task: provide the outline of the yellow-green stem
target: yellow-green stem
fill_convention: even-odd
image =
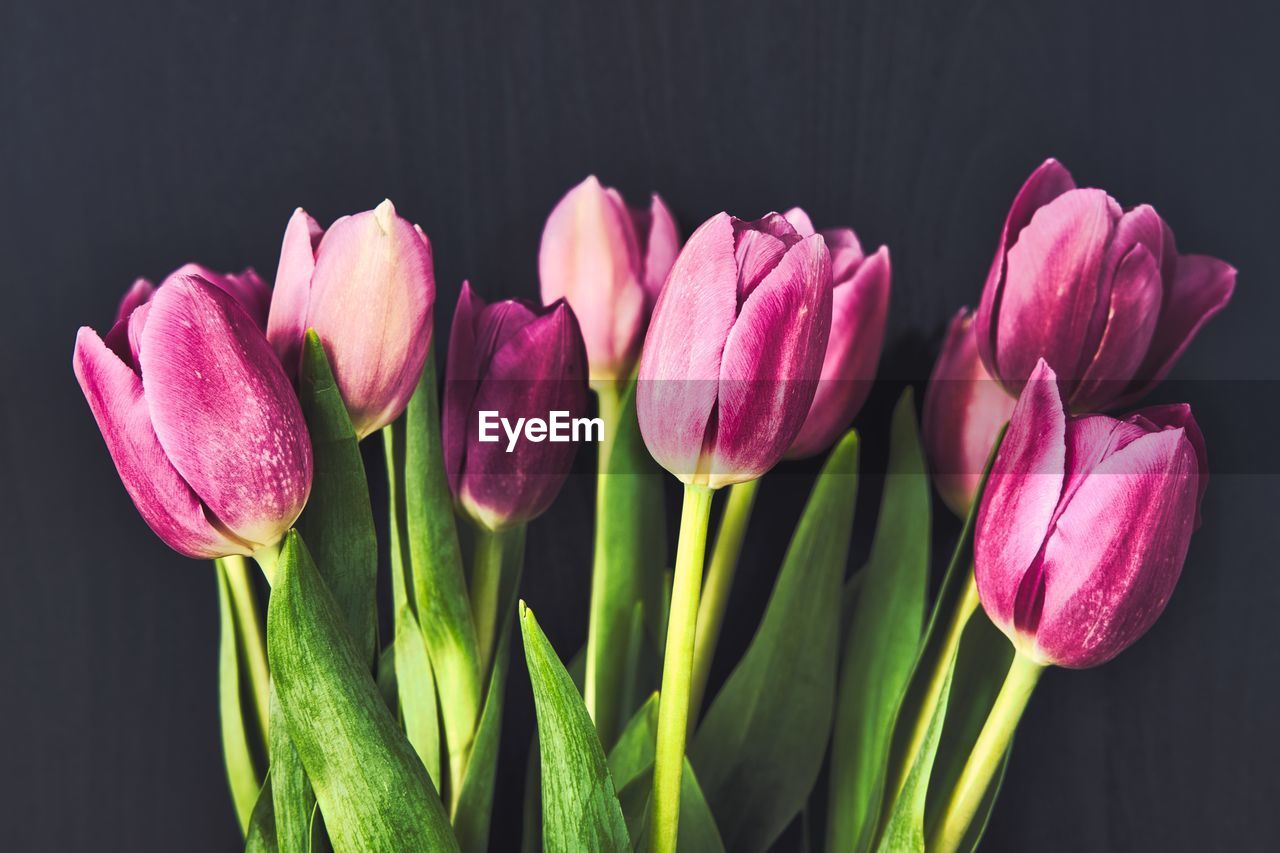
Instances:
[[[680,791],[685,749],[695,635],[712,491],[701,485],[687,484],[685,488],[665,648],[659,708],[653,781],[651,853],[675,853],[678,833]]]
[[[597,396],[604,433],[600,446],[598,461],[593,563],[584,677],[584,702],[593,721],[600,725],[600,704],[609,698],[599,696],[598,670],[603,641],[601,634],[609,617],[608,576],[610,568],[606,543],[608,532],[603,529],[609,517],[605,507],[609,458],[616,435],[622,394],[621,386],[615,381],[592,383]]]
[[[246,661],[255,710],[264,739],[269,731],[269,706],[270,680],[266,655],[265,638],[257,598],[253,591],[246,559],[238,554],[222,558],[222,564],[228,583],[236,627]]]
[[[477,649],[481,673],[487,673],[491,663],[496,641],[500,591],[502,582],[503,534],[477,525],[474,534],[474,555],[471,571],[470,595],[477,638]]]
[[[716,650],[727,607],[728,600],[760,481],[757,479],[733,485],[728,491],[727,499],[717,532],[698,611],[690,702],[689,729],[691,734],[696,725],[704,697],[712,661]]]
[[[1029,699],[1043,670],[1043,666],[1016,652],[1003,685],[954,788],[938,829],[927,849],[941,853],[952,853],[960,847],[995,774],[998,770]]]

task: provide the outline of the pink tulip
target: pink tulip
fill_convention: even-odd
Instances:
[[[1054,371],[1041,359],[1026,382],[993,467],[978,516],[975,545],[975,576],[981,601],[991,619],[1029,660],[1074,668],[1091,667],[1111,659],[1138,639],[1162,612],[1180,575],[1208,477],[1203,439],[1187,405],[1149,407],[1121,420],[1102,415],[1068,416]]]
[[[979,351],[987,370],[1016,395],[1041,357],[1060,375],[1068,407],[1078,412],[1123,405],[1142,396],[1163,378],[1204,323],[1228,304],[1237,272],[1230,265],[1209,256],[1178,254],[1172,231],[1151,206],[1142,205],[1126,211],[1101,189],[1078,189],[1067,170],[1051,158],[1031,175],[1012,204],[984,290],[975,325]]]
[[[116,342],[112,349],[87,326],[78,330],[73,368],[126,488],[144,519],[167,544],[189,557],[206,558],[251,553],[279,541],[305,506],[312,480],[312,450],[298,400],[263,333],[239,303],[200,276],[182,275],[170,278],[107,337]]]
[[[168,275],[161,283],[161,287],[170,281],[185,276],[197,276],[214,285],[237,301],[261,329],[265,330],[269,303],[271,299],[271,289],[250,266],[238,274],[216,272],[200,264],[188,263]],[[150,301],[158,288],[145,278],[138,278],[121,300],[116,317],[117,322],[128,318],[137,307]]]
[[[786,455],[790,458],[803,458],[825,451],[851,424],[864,403],[873,383],[885,336],[891,277],[889,251],[884,245],[867,258],[853,229],[839,228],[821,231],[831,256],[832,278],[832,323],[819,383],[803,426]],[[794,208],[783,215],[802,237],[815,233],[809,217],[801,208]]]
[[[296,210],[286,230],[268,324],[268,337],[291,375],[298,369],[303,338],[308,327],[315,329],[329,357],[335,378],[357,433],[361,438],[389,424],[404,410],[418,382],[430,345],[435,286],[431,245],[421,229],[397,215],[391,201],[384,201],[374,210],[340,218],[325,233],[304,210]]]
[[[934,483],[947,506],[960,517],[967,516],[992,447],[1001,429],[1012,414],[1016,401],[988,374],[979,357],[973,329],[973,314],[966,307],[953,318],[925,393],[923,411],[923,439],[933,473]]]
[[[629,208],[616,189],[603,187],[593,175],[569,191],[550,214],[543,233],[539,257],[541,292],[545,305],[564,297],[582,325],[593,383],[627,378],[634,366],[653,306],[680,247],[675,221],[662,199],[653,193],[648,208]]]
[[[454,498],[469,516],[493,531],[534,519],[549,507],[569,473],[578,444],[572,441],[557,441],[549,433],[537,438],[526,431],[514,439],[506,430],[536,417],[547,423],[557,411],[567,420],[585,415],[587,391],[587,356],[576,318],[564,299],[544,309],[513,299],[487,305],[464,283],[454,314],[449,345],[443,412],[443,439],[446,471]],[[481,440],[487,434],[497,440]]]
[[[716,488],[757,478],[775,465],[796,439],[812,403],[826,352],[832,314],[831,259],[821,235],[803,236],[778,213],[748,223],[722,213],[711,218],[693,234],[678,257],[659,298],[641,356],[637,400],[639,422],[648,449],[657,461],[683,481]]]

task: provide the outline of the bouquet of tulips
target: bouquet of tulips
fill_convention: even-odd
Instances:
[[[1163,610],[1180,574],[1207,482],[1205,443],[1188,406],[1166,404],[1115,417],[1162,379],[1203,323],[1230,300],[1236,271],[1212,257],[1179,254],[1171,230],[1149,205],[1124,210],[1103,190],[1082,188],[1052,159],[1035,171],[1012,202],[977,312],[956,315],[926,391],[921,432],[909,390],[893,412],[888,464],[869,560],[849,572],[860,440],[850,428],[873,383],[885,332],[891,274],[888,249],[865,253],[852,229],[817,230],[801,208],[747,222],[721,212],[681,243],[674,218],[657,194],[639,210],[591,177],[568,193],[547,219],[538,262],[544,306],[513,300],[487,303],[464,282],[439,382],[432,337],[435,285],[431,242],[387,202],[324,227],[299,209],[287,225],[273,291],[250,269],[236,276],[188,264],[157,285],[137,281],[106,336],[80,329],[73,367],[127,491],[151,529],[183,556],[214,561],[220,606],[219,695],[227,779],[247,850],[486,850],[493,822],[522,820],[527,850],[766,851],[797,821],[805,850],[973,851],[998,793],[1016,726],[1044,669],[1101,665],[1141,637]],[[526,603],[517,600],[527,527],[554,502],[581,442],[598,442],[598,476],[586,648],[553,650]],[[716,694],[707,695],[709,672],[761,479],[782,460],[826,454],[751,643]],[[522,646],[538,720],[521,815],[492,813],[506,681],[516,644]],[[932,574],[930,474],[945,504],[965,521],[948,565]],[[361,442],[377,433],[385,454],[388,518],[375,524]],[[676,548],[667,553],[664,469],[684,485]],[[529,579],[529,605],[556,593]],[[390,573],[389,602],[376,593],[379,571]]]

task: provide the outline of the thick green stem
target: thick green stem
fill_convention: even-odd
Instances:
[[[675,853],[678,833],[680,792],[685,750],[695,636],[712,491],[701,485],[687,484],[685,488],[667,632],[659,707],[653,779],[651,853]]]
[[[584,701],[589,714],[598,727],[602,727],[602,715],[609,728],[615,721],[611,710],[618,698],[599,694],[599,673],[604,643],[602,635],[609,618],[609,574],[611,568],[607,543],[609,533],[606,527],[611,516],[606,510],[608,469],[610,456],[616,435],[621,404],[621,388],[615,381],[597,383],[594,387],[599,403],[599,414],[604,426],[604,436],[599,448],[592,579],[584,679]],[[606,737],[611,737],[613,732],[601,733]],[[602,710],[601,705],[612,706]]]
[[[1016,652],[1005,681],[954,788],[938,830],[928,846],[928,850],[949,853],[959,849],[995,774],[1000,767],[1022,714],[1043,670],[1043,666]]]
[[[269,711],[270,679],[266,656],[265,637],[257,600],[252,588],[247,561],[242,556],[235,555],[222,558],[221,563],[227,579],[234,616],[234,620],[241,647],[245,656],[256,714],[264,739],[269,731]]]
[[[274,585],[274,579],[275,571],[283,545],[283,540],[274,544],[265,546],[252,554],[253,558],[261,570],[269,585]]]
[[[728,600],[759,486],[760,479],[734,484],[728,491],[727,501],[718,527],[698,612],[690,703],[689,728],[691,733],[696,725],[703,700],[711,667],[727,607]]]
[[[477,647],[481,673],[487,673],[492,660],[496,641],[503,576],[503,533],[477,525],[474,531],[474,548],[470,582],[470,596],[477,639]]]

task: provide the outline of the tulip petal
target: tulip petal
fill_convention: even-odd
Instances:
[[[449,341],[442,420],[442,439],[445,467],[451,491],[456,499],[460,488],[460,478],[466,456],[468,421],[481,374],[476,343],[476,327],[486,304],[464,280],[453,315]]]
[[[475,420],[479,411],[496,411],[514,425],[518,419],[548,418],[551,412],[567,412],[569,418],[582,417],[586,410],[587,380],[587,359],[577,321],[567,304],[561,300],[552,310],[519,328],[494,354],[468,417]],[[523,435],[509,453],[506,435],[494,443],[470,442],[459,495],[464,506],[483,523],[494,529],[529,520],[545,512],[557,495],[572,466],[578,444],[570,442],[533,441]]]
[[[649,306],[653,305],[665,284],[668,275],[680,250],[679,230],[674,217],[664,201],[658,194],[654,193],[651,197],[646,229],[638,229],[643,245],[643,282],[649,297]]]
[[[745,301],[725,343],[720,372],[715,448],[709,483],[713,488],[758,477],[775,465],[796,438],[812,402],[830,334],[832,307],[829,255],[822,238],[816,234],[793,245]]]
[[[1227,305],[1234,291],[1236,276],[1235,268],[1216,258],[1200,255],[1179,255],[1171,268],[1163,271],[1164,291],[1160,318],[1148,352],[1123,402],[1139,399],[1163,379],[1204,324]]]
[[[1025,385],[1009,423],[1009,427],[990,472],[978,517],[975,541],[975,576],[981,600],[989,616],[1004,632],[1014,638],[1018,593],[1029,570],[1033,570],[1063,489],[1066,460],[1066,416],[1054,371],[1041,359]],[[1008,522],[1017,518],[1016,526]]]
[[[138,278],[122,298],[116,314],[116,322],[127,319],[137,307],[149,301],[154,294],[156,288],[150,281],[144,278]]]
[[[1206,442],[1188,404],[1170,404],[1144,408],[1130,415],[1128,420],[1133,423],[1143,425],[1149,430],[1162,429],[1183,429],[1195,453],[1198,469],[1198,478],[1196,524],[1197,529],[1202,523],[1200,507],[1208,485],[1209,473]]]
[[[169,461],[153,429],[140,377],[113,353],[90,328],[79,329],[73,360],[74,371],[126,489],[145,521],[158,536],[178,552],[193,558],[214,558],[231,554],[250,554],[251,549],[221,532],[210,521],[200,500]]]
[[[1002,230],[996,254],[986,280],[975,321],[976,336],[980,355],[989,372],[996,371],[995,345],[997,332],[995,322],[997,310],[1002,301],[1006,278],[1006,255],[1037,210],[1075,187],[1075,183],[1070,173],[1057,160],[1050,158],[1033,172],[1020,189],[1011,206]]]
[[[152,301],[141,337],[140,360],[147,404],[159,443],[177,471],[224,526],[242,540],[256,547],[276,542],[302,510],[309,492],[312,473],[311,446],[299,403],[288,380],[265,338],[246,312],[232,298],[198,277],[179,277],[160,288]]]
[[[377,209],[342,218],[325,233],[318,248],[306,324],[315,329],[330,356],[334,375],[359,437],[363,437],[391,422],[404,408],[418,383],[429,346],[435,286],[431,249],[419,231],[397,214],[389,201],[384,201]]]
[[[798,234],[803,237],[807,237],[817,233],[808,214],[801,208],[797,206],[792,208],[784,213],[782,215]]]
[[[303,340],[307,326],[307,315],[312,279],[315,267],[315,251],[324,232],[314,219],[301,208],[297,208],[291,217],[285,232],[267,324],[267,336],[290,377],[295,376],[300,367]]]
[[[861,245],[854,231],[848,228],[826,229],[821,232],[832,258],[832,281],[837,286],[846,282],[855,274],[864,262],[865,256]]]
[[[1107,284],[1100,281],[1106,249],[1121,213],[1115,202],[1101,190],[1071,190],[1038,210],[1008,252],[1006,280],[996,322],[996,351],[998,374],[1012,390],[1020,388],[1020,379],[1029,375],[1040,357],[1045,359],[1061,378],[1066,388],[1073,389],[1084,368],[1082,353],[1094,353],[1098,339],[1089,339],[1096,314],[1107,314]]]
[[[735,260],[738,270],[737,292],[739,305],[745,302],[752,292],[777,265],[787,249],[787,244],[783,240],[763,231],[743,227],[735,234]]]
[[[801,458],[824,451],[850,425],[865,401],[874,380],[882,348],[888,311],[891,273],[889,253],[887,247],[882,247],[863,264],[851,279],[832,288],[832,324],[818,386],[801,430],[787,454],[788,458]]]
[[[737,314],[737,300],[733,218],[721,212],[694,231],[677,259],[656,305],[640,361],[637,400],[638,417],[647,448],[662,466],[686,482],[694,476],[715,405],[724,344]]]
[[[1036,653],[1042,660],[1072,668],[1093,666],[1108,661],[1142,635],[1162,612],[1180,575],[1193,527],[1197,464],[1194,451],[1181,428],[1144,435],[1102,461],[1068,502],[1046,544],[1043,565],[1043,605],[1036,632]]]
[[[262,330],[266,331],[271,295],[271,290],[251,266],[239,274],[220,273],[200,264],[194,263],[187,263],[166,277],[164,284],[177,277],[195,275],[204,279],[236,300]]]
[[[1134,246],[1119,264],[1112,283],[1108,319],[1094,358],[1071,396],[1070,405],[1075,411],[1091,411],[1105,407],[1119,396],[1141,364],[1154,334],[1161,306],[1162,294],[1157,258],[1142,243]]]

